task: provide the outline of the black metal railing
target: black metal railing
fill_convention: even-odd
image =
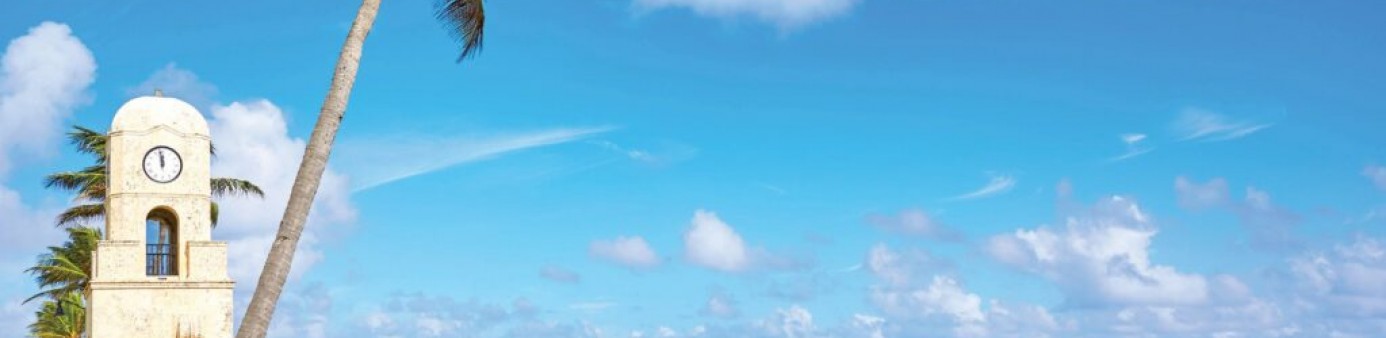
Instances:
[[[174,255],[172,244],[147,244],[146,271],[147,275],[152,276],[168,276],[177,274],[176,265],[176,255]]]

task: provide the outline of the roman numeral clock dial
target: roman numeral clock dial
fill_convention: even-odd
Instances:
[[[158,146],[149,150],[146,154],[143,161],[143,168],[147,177],[156,182],[161,183],[168,183],[178,178],[181,173],[182,167],[182,160],[180,155],[172,149],[166,146]]]

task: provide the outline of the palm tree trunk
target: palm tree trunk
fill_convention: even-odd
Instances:
[[[373,25],[381,0],[364,0],[351,27],[338,59],[332,82],[305,152],[284,214],[275,240],[268,255],[252,299],[237,334],[238,338],[264,338],[290,269],[296,248],[330,154],[332,144],[345,112],[358,68],[364,42]]]

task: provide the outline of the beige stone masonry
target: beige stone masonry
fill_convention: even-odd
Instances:
[[[170,338],[180,335],[208,338],[230,338],[232,328],[232,304],[234,283],[227,275],[227,243],[211,239],[210,178],[211,140],[205,120],[195,108],[180,100],[162,97],[141,97],[130,100],[116,112],[109,135],[108,192],[106,203],[106,240],[100,241],[92,257],[93,268],[88,296],[88,335],[92,338],[122,338],[129,337]],[[148,276],[147,264],[146,221],[155,209],[173,218],[173,251],[174,275]],[[176,179],[163,183],[153,181],[144,174],[143,159],[150,149],[161,146],[175,150],[182,162],[182,169]]]

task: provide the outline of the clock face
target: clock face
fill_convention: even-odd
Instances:
[[[156,182],[163,183],[167,183],[177,179],[181,173],[182,167],[182,161],[180,156],[177,152],[170,148],[165,146],[158,146],[149,150],[146,154],[143,161],[143,168],[147,177]]]

